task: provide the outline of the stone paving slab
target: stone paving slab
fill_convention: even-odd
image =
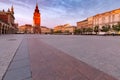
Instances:
[[[0,80],[2,80],[3,77],[10,63],[13,58],[13,57],[15,54],[15,53],[19,46],[23,38],[23,35],[3,35],[1,36],[0,34]]]
[[[106,73],[115,77],[120,80],[120,37],[118,36],[83,36],[77,35],[79,36],[73,35],[47,35],[45,36],[38,36],[37,38],[41,39],[44,42],[64,52],[69,55],[74,57],[75,58],[80,60]]]
[[[98,70],[83,62],[71,56],[70,56],[63,52],[49,45],[48,45],[41,41],[37,38],[31,38],[27,41],[29,42],[29,46],[28,46],[29,48],[31,63],[32,76],[33,80],[118,80],[114,78],[113,77],[108,75],[103,72]]]
[[[113,76],[119,79],[119,65],[120,58],[118,52],[119,54],[119,46],[120,40],[119,42],[119,37],[110,38],[112,37],[105,37],[77,36],[53,36],[47,35],[43,36],[35,35],[29,35],[25,37],[24,38],[28,38],[29,46],[29,51],[31,56],[31,60],[32,78],[28,77],[27,76],[25,80],[117,80],[111,76]],[[21,42],[23,38],[23,36],[24,35],[12,35],[10,36],[6,35],[1,37],[0,38],[0,72],[1,78],[2,78],[7,69],[10,62],[15,54],[15,48],[17,51],[17,48]],[[18,76],[24,74],[19,71],[25,71],[25,72],[26,76],[27,74],[29,75],[30,68],[23,68],[23,66],[19,64],[21,64],[25,65],[25,64],[29,63],[28,57],[29,56],[25,54],[23,55],[16,54],[16,57],[14,57],[15,60],[13,61],[12,66],[9,67],[10,71],[8,71],[9,76],[8,76],[7,80],[10,80],[9,77],[13,77],[16,72],[17,74],[15,75],[19,77],[19,79],[24,77],[25,75],[21,76]],[[27,46],[25,49],[20,51],[22,52],[26,51]],[[15,78],[11,80],[17,79],[16,76]],[[7,53],[8,54],[3,54],[3,53]],[[13,71],[10,70],[14,69],[13,70]],[[108,46],[111,45],[113,46]],[[26,46],[22,47],[23,48]],[[108,51],[111,50],[113,51]],[[98,54],[101,53],[103,54]]]
[[[24,39],[21,44],[18,50],[17,50],[15,55],[7,71],[3,80],[32,80],[31,74],[30,63],[29,55],[28,50],[27,41],[28,40]]]

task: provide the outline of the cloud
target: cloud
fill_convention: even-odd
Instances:
[[[108,0],[110,1],[106,0],[38,0],[39,8],[41,13],[42,21],[42,25],[48,26],[49,27],[53,27],[57,25],[58,24],[71,23],[72,25],[76,25],[76,22],[87,18],[87,17],[92,16],[96,14],[115,9],[120,8],[120,1],[116,0]],[[7,0],[9,1],[5,0],[0,0],[0,5],[5,5],[4,8],[6,8],[12,5],[12,3],[15,7],[15,15],[18,22],[20,21],[20,25],[22,20],[23,18],[23,23],[29,23],[33,24],[32,23],[33,14],[36,3],[34,0]],[[3,9],[3,6],[0,6],[0,9]]]

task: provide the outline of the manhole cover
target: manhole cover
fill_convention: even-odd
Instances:
[[[8,39],[8,41],[15,41],[17,39]]]

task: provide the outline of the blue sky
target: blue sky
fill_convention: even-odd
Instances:
[[[120,8],[120,0],[37,0],[41,14],[42,23],[41,25],[53,28],[54,27],[57,25],[64,24],[68,23],[72,25],[76,25],[76,22],[86,19],[86,18],[94,15],[100,13]],[[0,10],[4,9],[7,10],[12,4],[15,8],[15,14],[16,20],[14,20],[20,24],[18,25],[29,24],[33,24],[32,19],[33,21],[33,14],[36,3],[36,0],[0,0]]]

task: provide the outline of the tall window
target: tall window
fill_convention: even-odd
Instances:
[[[112,15],[112,22],[114,22],[115,15]]]
[[[111,23],[111,15],[109,15],[109,23]]]
[[[0,33],[1,35],[1,30],[2,24],[0,22]]]
[[[120,21],[120,13],[119,15],[119,23]]]
[[[97,18],[97,23],[99,26],[99,18]]]
[[[105,21],[105,17],[102,17],[102,22],[104,25]]]

